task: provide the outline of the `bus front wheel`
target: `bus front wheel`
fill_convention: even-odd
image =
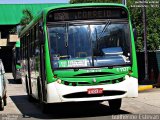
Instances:
[[[0,111],[3,111],[4,109],[4,102],[2,98],[0,101]]]
[[[28,98],[29,103],[30,102],[33,102],[34,101],[33,97],[32,97],[30,92],[28,79],[27,76],[25,78],[26,90]]]
[[[38,94],[38,98],[40,103],[44,102],[43,101],[42,90],[42,85],[39,77],[37,78],[37,82]]]
[[[4,106],[8,105],[7,104],[7,96],[5,91],[5,94],[3,98]]]
[[[112,99],[114,100],[109,100],[108,103],[109,103],[109,107],[112,109],[119,110],[121,106],[122,100],[123,99]]]
[[[49,110],[49,107],[47,103],[42,102],[41,105],[42,109],[41,107],[43,113],[46,114],[48,114]]]

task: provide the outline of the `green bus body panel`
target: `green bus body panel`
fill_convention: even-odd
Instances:
[[[19,24],[20,21],[23,15],[22,11],[25,9],[27,9],[31,11],[34,16],[37,15],[38,12],[47,7],[54,6],[62,5],[64,3],[50,3],[46,4],[46,3],[44,4],[0,4],[0,12],[1,10],[0,14],[1,18],[0,19],[0,25],[14,25]]]
[[[108,3],[85,3],[83,4],[69,4],[57,6],[49,7],[44,9],[44,14],[47,15],[47,13],[51,10],[52,10],[56,9],[54,10],[58,9],[62,9],[65,8],[63,9],[67,8],[65,9],[70,8],[74,8],[89,7],[94,7],[98,6],[96,7],[101,6],[107,6],[105,7],[109,6],[113,7],[111,6],[116,7],[122,7],[127,9],[128,11],[127,7],[122,4]]]
[[[102,3],[94,3],[90,4],[90,3],[88,4],[71,4],[55,7],[57,6],[53,7],[50,7],[45,9],[44,12],[44,16],[47,16],[48,11],[53,10],[51,9],[56,9],[61,8],[59,9],[66,8],[71,8],[93,6],[117,6],[125,8],[128,12],[129,18],[128,17],[129,21],[130,29],[131,33],[131,37],[132,51],[132,69],[131,68],[127,70],[133,70],[131,75],[133,77],[138,78],[138,74],[137,65],[136,55],[134,39],[132,28],[132,26],[130,20],[130,15],[128,10],[127,7],[121,4]],[[72,69],[70,72],[63,70],[64,71],[58,70],[53,72],[56,76],[57,74],[60,79],[63,79],[63,77],[66,79],[71,81],[76,78],[77,79],[74,75],[78,73],[75,73]],[[112,69],[100,69],[103,71],[113,72],[119,76],[123,77],[127,74],[128,74],[128,72],[126,73],[117,73],[115,69],[111,70]],[[47,55],[46,57],[47,63],[45,64],[49,67],[46,68],[48,74],[49,71],[52,71],[52,69],[50,65],[51,64],[50,61],[50,56]],[[49,83],[54,81],[57,80],[53,78],[53,74],[50,72],[50,75],[49,73],[47,79]],[[116,79],[116,75],[111,76],[107,76],[106,74],[105,79]],[[86,73],[86,71],[84,72],[83,68],[82,70],[80,70],[78,71],[82,73]],[[70,77],[68,76],[72,77],[71,76],[75,78],[73,78],[67,79],[67,77]],[[87,81],[87,77],[86,75],[85,81]],[[46,19],[45,18],[44,23],[46,23]],[[101,77],[101,80],[105,78]],[[47,45],[46,46],[47,48]],[[93,79],[93,76],[92,77]],[[97,77],[98,79],[98,76]]]
[[[45,62],[46,70],[45,68],[46,72],[46,78],[48,83],[52,82],[53,80],[54,79],[52,70],[51,65],[50,57],[49,48],[48,41],[48,37],[45,33],[46,37],[45,35],[45,47],[44,45],[45,49]],[[47,33],[46,26],[45,24],[44,27],[44,29],[45,27],[44,32]]]
[[[93,77],[93,76],[89,78],[86,77],[82,78],[74,78],[76,77],[70,78],[61,78],[62,81],[70,82],[71,83],[75,83],[73,82],[77,83],[86,82],[90,83],[90,85],[95,85],[101,82],[106,81],[108,81],[105,83],[110,84],[111,84],[113,83],[109,83],[112,81],[118,79],[116,80],[123,78],[124,80],[124,76],[127,74],[119,74],[121,75],[111,76],[107,76],[97,77]],[[93,83],[93,78],[96,78],[96,82]]]
[[[40,13],[39,11],[39,15],[38,13],[36,17],[35,15],[35,18],[27,25],[28,26],[24,28],[19,35],[19,36],[23,36],[23,34],[29,30],[33,25],[37,23],[39,19],[43,17],[44,21],[44,24],[46,24],[46,19],[47,13],[51,10],[57,9],[70,8],[76,8],[85,7],[89,7],[94,6],[92,7],[99,6],[111,6],[115,7],[113,6],[118,7],[118,6],[121,7],[128,9],[127,10],[129,9],[125,8],[127,7],[121,4],[107,3],[86,3],[84,4],[60,4],[53,6],[52,4],[52,7],[48,7],[44,8]]]
[[[129,11],[128,11],[128,14],[129,14],[130,35],[131,34],[131,45],[132,45],[132,50],[131,50],[132,51],[132,71],[134,72],[131,74],[132,77],[134,77],[138,79],[137,56],[136,56],[135,39],[134,39],[134,35],[133,35],[133,28],[132,28],[132,24],[131,24],[131,17],[130,17],[130,14]],[[128,10],[128,9],[127,9]]]
[[[80,77],[80,76],[85,77],[91,77],[96,76],[94,77],[98,76],[96,77],[100,76],[113,76],[111,77],[118,75],[124,74],[128,74],[128,70],[131,70],[131,67],[120,67],[118,68],[111,68],[113,69],[106,68],[102,68],[96,69],[92,68],[88,69],[82,69],[75,71],[73,69],[69,70],[64,70],[66,69],[62,70],[57,70],[53,73],[57,75],[57,77],[63,78],[68,77],[77,77],[75,76]],[[98,73],[98,75],[91,75],[93,76],[87,75],[87,73],[91,74]],[[125,68],[125,70],[123,69]],[[102,75],[101,74],[102,72]]]
[[[133,31],[131,23],[131,21],[129,22],[130,24],[131,37],[132,51],[132,69],[133,73],[130,75],[133,77],[138,78],[138,74],[137,61],[136,51],[135,47],[135,43],[134,38]]]
[[[130,16],[129,12],[128,12],[129,16],[129,18],[128,16],[130,28],[131,34],[132,54],[132,67],[126,67],[128,68],[127,71],[120,72],[116,70],[119,68],[108,69],[106,68],[98,68],[102,71],[100,72],[106,72],[106,75],[97,76],[91,75],[93,76],[87,76],[79,77],[75,75],[86,73],[88,72],[84,69],[79,69],[79,70],[75,72],[72,68],[72,70],[54,70],[53,72],[51,65],[49,49],[48,40],[48,35],[46,25],[46,17],[48,13],[50,10],[59,9],[76,8],[87,7],[106,6],[121,7],[127,10],[128,11],[128,10],[125,6],[121,4],[103,3],[87,3],[85,4],[68,4],[64,5],[54,6],[47,8],[46,8],[35,18],[32,21],[21,33],[20,36],[24,36],[22,35],[27,32],[35,23],[37,23],[39,19],[43,18],[45,37],[45,58],[45,62],[46,78],[48,83],[50,83],[56,81],[58,78],[63,79],[71,81],[80,80],[89,81],[92,79],[90,78],[97,77],[95,78],[99,80],[98,81],[111,79],[110,80],[118,78],[123,77],[128,74],[128,70],[132,70],[132,74],[129,74],[132,76],[136,78],[138,78],[137,68],[137,64],[135,46],[134,39],[131,22],[130,21]],[[108,73],[112,73],[112,75],[107,75],[107,71]],[[57,77],[57,78],[54,78],[54,75],[58,76]],[[121,68],[125,68],[123,67],[118,67]]]

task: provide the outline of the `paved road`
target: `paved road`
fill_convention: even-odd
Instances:
[[[4,111],[0,111],[1,116],[4,117],[6,116],[3,114],[13,114],[18,115],[26,119],[62,119],[87,120],[105,120],[109,118],[111,119],[113,116],[111,115],[117,115],[124,114],[122,115],[135,114],[160,114],[160,89],[157,88],[143,92],[140,93],[138,98],[127,98],[123,99],[121,110],[117,111],[111,111],[108,106],[108,102],[104,102],[100,104],[92,104],[94,103],[88,104],[89,103],[81,104],[72,103],[68,104],[63,104],[59,107],[51,105],[50,108],[51,108],[49,114],[42,114],[40,105],[37,103],[32,103],[28,102],[26,94],[23,88],[22,84],[16,84],[13,80],[12,74],[7,72],[6,76],[8,79],[7,89],[8,99],[8,103]],[[11,117],[17,117],[15,116],[8,116]]]

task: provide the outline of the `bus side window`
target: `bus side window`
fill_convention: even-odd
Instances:
[[[29,56],[29,32],[28,35],[26,37],[26,60]]]
[[[33,27],[31,31],[32,33],[32,52],[31,50],[32,54],[32,58],[34,55],[34,44],[35,36],[34,29]]]
[[[29,51],[28,53],[29,59],[32,55],[32,51],[31,53],[32,49],[32,45],[31,34],[31,30],[29,31],[28,42],[28,46],[29,50],[27,51]]]
[[[34,29],[35,29],[34,32],[35,36],[34,41],[34,55],[37,56],[40,54],[39,44],[38,33],[38,24],[37,24]]]
[[[35,54],[35,56],[38,56],[40,53],[40,51],[37,43],[36,42]]]
[[[26,59],[26,36],[25,34],[24,41],[24,59]]]

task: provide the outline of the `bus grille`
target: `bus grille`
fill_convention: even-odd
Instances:
[[[107,80],[101,81],[97,83],[92,84],[94,83],[84,82],[71,82],[62,80],[62,83],[69,86],[84,86],[97,85],[111,84],[115,84],[123,81],[126,80],[122,77],[123,78],[120,78],[112,80]]]
[[[98,97],[111,96],[122,95],[126,93],[126,91],[116,91],[110,90],[107,90],[103,91],[103,94],[89,94],[86,92],[81,92],[68,94],[63,96],[65,98],[85,98],[94,97]]]

